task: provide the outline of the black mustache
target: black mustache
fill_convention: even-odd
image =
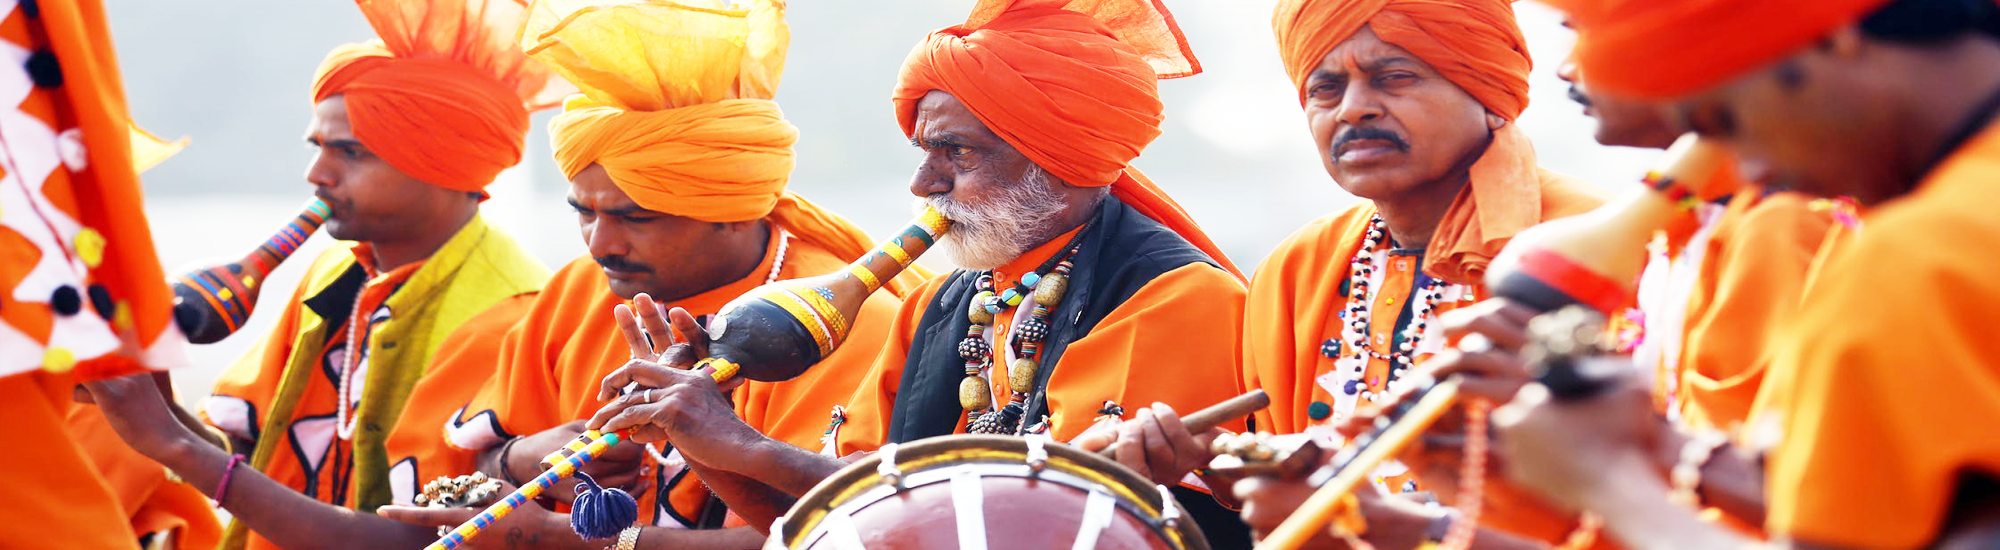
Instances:
[[[1331,151],[1339,152],[1349,143],[1356,140],[1379,140],[1388,142],[1402,152],[1410,151],[1410,145],[1399,136],[1392,132],[1374,127],[1356,127],[1336,138]]]
[[[622,256],[611,256],[599,257],[593,256],[594,261],[604,268],[619,271],[635,273],[654,273],[653,268],[641,264],[633,263],[627,260]]]
[[[1568,90],[1567,94],[1569,99],[1585,107],[1591,107],[1593,103],[1590,98],[1579,86],[1571,85]]]

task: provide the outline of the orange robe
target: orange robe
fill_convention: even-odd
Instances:
[[[171,478],[164,467],[134,450],[114,432],[101,411],[96,406],[79,406],[71,409],[66,421],[66,428],[79,445],[88,450],[89,461],[113,491],[130,521],[132,531],[139,535],[170,532],[176,544],[172,547],[189,550],[214,548],[221,538],[222,527],[215,509],[208,497],[192,486]]]
[[[1350,288],[1350,265],[1377,210],[1371,202],[1364,202],[1345,212],[1313,222],[1283,242],[1259,268],[1251,281],[1244,325],[1241,382],[1248,389],[1263,389],[1273,397],[1271,406],[1253,415],[1256,430],[1281,434],[1307,433],[1334,445],[1342,441],[1332,428],[1354,412],[1363,391],[1384,392],[1391,366],[1388,360],[1370,357],[1356,385],[1342,315]],[[1418,272],[1430,273],[1434,260],[1422,251],[1380,250],[1380,280],[1371,286],[1370,348],[1384,353],[1403,344],[1401,335],[1411,322]],[[1549,541],[1560,540],[1574,523],[1544,512],[1534,501],[1503,483],[1489,482],[1482,524]],[[1533,219],[1500,221],[1516,230],[1538,222],[1581,213],[1601,204],[1601,191],[1580,181],[1542,171],[1538,181],[1539,208],[1524,209],[1512,204],[1505,211],[1536,213]],[[1445,288],[1412,354],[1416,365],[1447,345],[1433,316],[1473,303],[1489,295],[1474,277],[1471,285]],[[1411,477],[1402,466],[1392,464],[1375,473],[1393,492],[1410,488]],[[1473,221],[1460,227],[1469,234],[1486,234],[1487,217],[1466,212],[1446,216]],[[1448,265],[1446,271],[1480,273],[1484,266]],[[1465,236],[1435,235],[1430,249],[1443,241],[1466,241]],[[1337,360],[1325,354],[1331,339]],[[1457,254],[1452,257],[1473,258],[1474,254]],[[1474,195],[1469,186],[1462,196]]]
[[[498,362],[476,353],[449,357],[436,368],[452,372],[491,372],[484,385],[468,398],[463,378],[450,382],[438,380],[419,388],[421,400],[462,403],[458,412],[439,420],[451,451],[428,451],[453,463],[423,464],[421,445],[399,447],[420,458],[418,468],[427,477],[468,473],[475,453],[501,443],[508,437],[534,434],[576,420],[590,418],[604,403],[596,399],[603,378],[627,362],[632,355],[610,311],[624,300],[611,293],[599,265],[586,256],[570,263],[557,274],[519,323],[498,344]],[[844,350],[836,352],[795,380],[778,383],[747,382],[735,391],[738,413],[758,431],[803,448],[815,449],[834,405],[847,396],[867,369],[873,346],[887,338],[887,323],[899,302],[887,291],[872,296],[864,305]],[[655,508],[654,525],[693,527],[707,500],[707,490],[691,478],[682,483],[681,466],[660,468],[660,484],[674,505]],[[758,269],[742,279],[667,305],[684,308],[698,316],[708,316],[736,297],[767,282],[779,239],[773,238]],[[778,276],[787,280],[841,270],[852,258],[840,258],[801,239],[792,238]],[[437,434],[438,427],[417,426],[409,441]],[[671,461],[679,460],[669,449],[658,449]],[[652,495],[642,495],[642,505],[653,501]]]
[[[1662,411],[1685,426],[1733,431],[1746,419],[1762,385],[1765,360],[1773,334],[1795,314],[1811,268],[1834,224],[1828,213],[1814,211],[1811,198],[1794,192],[1769,192],[1755,185],[1744,187],[1725,204],[1706,205],[1697,214],[1700,222],[1674,246],[1657,247],[1638,288],[1647,331],[1634,356],[1641,365],[1655,366],[1655,398]]]
[[[1229,369],[1237,353],[1244,289],[1231,272],[1204,263],[1193,263],[1166,272],[1142,287],[1097,324],[1086,336],[1071,342],[1054,366],[1046,385],[1051,437],[1067,442],[1099,422],[1107,399],[1132,412],[1156,402],[1169,404],[1184,415],[1237,395],[1237,386]],[[921,319],[950,275],[932,278],[903,303],[889,332],[895,338],[882,348],[867,379],[850,402],[835,442],[838,454],[875,450],[886,441],[901,379]],[[994,281],[1013,281],[1063,250],[1069,236],[1059,236],[995,270]],[[989,378],[996,404],[1004,404],[1011,390],[1000,344],[994,344],[995,361]],[[993,337],[1001,341],[1018,307],[996,316]],[[961,411],[955,433],[965,432],[965,417]],[[1232,431],[1242,431],[1241,420],[1224,426]],[[954,307],[952,314],[964,315],[962,307]]]
[[[1990,213],[1992,183],[2000,172],[2000,125],[1990,125],[1933,169],[1911,194],[1880,205],[1865,214],[1865,226],[1820,272],[1783,339],[1769,373],[1772,397],[1760,413],[1782,428],[1778,446],[1767,456],[1768,529],[1774,536],[1823,545],[1862,548],[1915,548],[1935,542],[1964,478],[2000,479],[2000,437],[1991,436],[2000,421],[2000,340],[1992,334],[2000,319],[2000,288],[1990,250],[2000,239],[2000,219]]]

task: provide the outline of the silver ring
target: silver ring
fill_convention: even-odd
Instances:
[[[642,394],[642,401],[646,403],[652,403],[651,394],[653,390],[652,388],[647,388]]]

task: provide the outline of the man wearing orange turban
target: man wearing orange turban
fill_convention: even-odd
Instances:
[[[1245,386],[1267,390],[1273,406],[1254,415],[1256,429],[1281,434],[1306,433],[1323,446],[1342,442],[1335,428],[1374,402],[1385,400],[1418,378],[1411,369],[1447,347],[1436,317],[1487,295],[1481,283],[1488,262],[1516,233],[1539,222],[1582,212],[1601,204],[1600,191],[1586,183],[1539,168],[1531,145],[1515,121],[1527,104],[1531,60],[1507,0],[1283,0],[1272,20],[1280,54],[1328,174],[1346,191],[1368,200],[1300,229],[1269,255],[1250,285],[1241,368]],[[1376,474],[1390,492],[1415,491],[1414,476],[1449,500],[1457,470],[1444,461],[1423,461],[1414,472],[1392,464]],[[1509,525],[1513,502],[1496,502],[1486,508],[1485,521],[1553,541],[1569,529],[1567,520],[1541,525]],[[1371,523],[1389,524],[1389,512],[1370,513]],[[1369,535],[1392,536],[1400,531],[1373,526]],[[1283,517],[1250,517],[1253,526]],[[1425,517],[1437,514],[1418,508],[1403,511]],[[1488,492],[1501,501],[1513,500],[1501,490]]]
[[[2000,296],[1990,255],[1964,252],[1989,248],[2000,236],[1986,205],[2000,158],[2000,6],[1988,0],[1834,0],[1817,2],[1675,0],[1647,2],[1551,2],[1569,11],[1579,33],[1577,59],[1593,86],[1668,104],[1675,116],[1701,135],[1731,147],[1765,178],[1817,196],[1853,196],[1865,209],[1864,228],[1815,272],[1798,309],[1776,339],[1765,382],[1740,443],[1760,459],[1719,451],[1703,463],[1689,436],[1645,414],[1642,384],[1629,380],[1600,398],[1556,403],[1534,385],[1494,416],[1511,476],[1568,506],[1597,511],[1612,536],[1653,548],[1745,548],[1749,543],[1668,500],[1669,493],[1704,498],[1726,484],[1762,497],[1765,532],[1782,545],[1801,548],[1984,548],[1996,545],[1993,481],[2000,470],[2000,445],[1984,435],[2000,418],[2000,344],[1990,334]],[[1719,462],[1763,473],[1762,483],[1707,477]],[[1658,456],[1688,455],[1665,476]]]
[[[390,501],[393,477],[383,444],[405,410],[407,396],[449,334],[485,311],[483,319],[514,318],[547,278],[547,269],[477,213],[486,185],[520,158],[530,110],[550,102],[541,96],[560,82],[512,47],[511,37],[524,7],[512,0],[358,0],[380,40],[337,47],[321,64],[312,94],[314,116],[307,137],[320,151],[305,176],[331,211],[324,229],[343,242],[314,260],[271,334],[222,375],[203,410],[206,421],[229,436],[226,450],[209,445],[167,411],[169,404],[129,386],[96,389],[111,424],[130,445],[215,497],[234,518],[225,547],[406,546],[432,538],[428,530],[371,516],[374,508]]]
[[[874,241],[849,221],[787,190],[798,132],[771,99],[782,75],[789,38],[782,2],[759,0],[734,8],[715,2],[584,3],[544,0],[533,3],[521,37],[521,48],[581,89],[550,124],[555,158],[571,183],[568,202],[577,212],[588,254],[562,267],[513,328],[499,340],[462,330],[411,395],[427,409],[408,409],[389,443],[397,480],[395,504],[408,505],[427,479],[480,471],[518,484],[541,473],[537,461],[581,434],[581,422],[598,409],[600,380],[629,359],[654,352],[639,325],[649,326],[660,349],[667,343],[662,313],[672,306],[706,318],[740,295],[774,280],[801,278],[839,270],[871,249]],[[863,306],[846,346],[797,378],[780,383],[746,382],[732,394],[740,424],[794,446],[818,450],[828,416],[872,365],[872,346],[888,339],[887,327],[904,294],[923,280],[920,268],[889,282]],[[582,470],[607,486],[622,485],[640,498],[643,524],[660,527],[636,535],[647,544],[679,548],[756,546],[760,537],[747,527],[724,533],[687,531],[722,527],[723,511],[673,447],[663,443],[650,452],[642,445],[620,445]],[[416,523],[456,526],[478,510],[395,509],[396,517]]]
[[[1131,412],[1142,419],[1205,408],[1236,393],[1231,376],[1243,288],[1233,267],[1180,208],[1130,164],[1160,131],[1162,112],[1156,80],[1199,71],[1169,13],[1153,1],[989,1],[978,3],[967,23],[933,32],[908,57],[891,98],[904,131],[926,156],[910,186],[912,193],[956,223],[939,244],[961,269],[926,282],[900,309],[871,375],[848,404],[833,436],[837,454],[952,433],[1046,433],[1064,442]],[[705,431],[670,434],[685,456],[751,477],[796,497],[843,464],[839,460],[762,445],[743,446],[694,420]],[[1120,460],[1170,485],[1199,464],[1172,462],[1175,456],[1145,454],[1143,434],[1121,444]],[[622,401],[611,408],[640,407],[658,417],[718,415]],[[736,507],[755,525],[768,525],[776,510]],[[641,365],[689,385],[711,384],[676,372]],[[1178,439],[1154,443],[1191,448],[1201,445],[1183,429]],[[1204,495],[1184,502],[1213,506]]]

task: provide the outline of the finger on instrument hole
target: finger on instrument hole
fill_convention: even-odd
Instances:
[[[647,294],[641,293],[634,297],[633,302],[635,313],[639,314],[641,322],[651,340],[653,353],[657,355],[663,352],[678,341],[667,327],[666,321],[660,311],[662,307]]]
[[[628,346],[633,358],[644,359],[652,359],[654,355],[632,307],[622,303],[614,307],[613,315]]]
[[[600,401],[609,400],[621,394],[626,386],[635,382],[648,387],[665,387],[679,380],[671,369],[653,362],[639,359],[633,359],[606,376],[601,385],[598,397]]]
[[[693,315],[685,309],[677,307],[668,312],[674,327],[682,335],[698,357],[707,357],[708,353],[709,336],[703,326],[702,328]]]

